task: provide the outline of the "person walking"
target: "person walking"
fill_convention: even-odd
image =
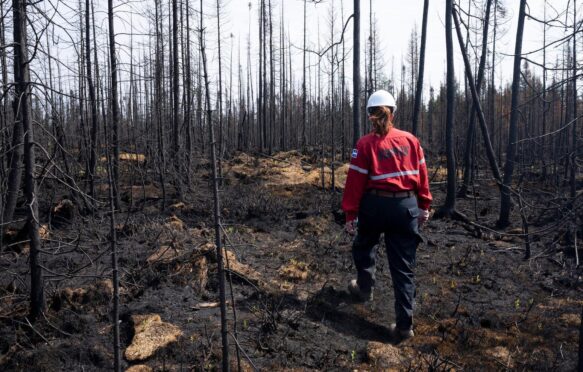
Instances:
[[[414,336],[413,327],[413,313],[415,297],[414,271],[417,245],[423,240],[418,228],[429,219],[429,211],[432,200],[430,191],[424,154],[418,139],[410,133],[393,127],[393,119],[397,106],[394,98],[388,91],[380,90],[373,93],[368,99],[367,112],[373,128],[372,132],[360,138],[352,152],[342,203],[346,218],[345,231],[352,236],[356,234],[352,247],[352,253],[358,277],[350,281],[347,289],[358,302],[372,301],[375,282],[376,258],[375,246],[379,243],[380,233],[384,233],[389,266],[394,288],[396,323],[390,325],[391,337],[403,340]]]

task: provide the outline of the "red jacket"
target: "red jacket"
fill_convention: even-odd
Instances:
[[[418,208],[426,210],[430,208],[432,197],[430,192],[426,166],[423,151],[417,138],[410,133],[392,127],[388,134],[382,137],[373,133],[364,136],[358,140],[356,147],[353,151],[342,201],[342,208],[345,212],[347,222],[353,220],[357,217],[361,198],[367,189],[377,189],[396,192],[411,190],[416,192],[418,201]]]

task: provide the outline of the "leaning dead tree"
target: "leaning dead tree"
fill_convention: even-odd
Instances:
[[[478,117],[484,140],[487,156],[493,176],[500,188],[502,181],[498,165],[490,139],[489,133],[479,98],[479,85],[482,76],[478,76],[477,87],[472,73],[470,63],[461,32],[461,29],[458,15],[456,9],[452,13],[457,35],[464,62],[465,69],[468,80],[473,101],[473,105],[472,109]],[[481,61],[481,69],[484,60],[483,58]]]
[[[476,82],[471,76],[471,72],[466,45],[463,41],[459,19],[456,8],[454,11],[454,19],[456,26],[456,31],[460,44],[460,49],[464,57],[464,63],[469,86],[472,91],[472,106],[466,139],[463,163],[463,181],[458,194],[462,197],[466,195],[471,182],[473,182],[472,175],[472,151],[475,147],[475,126],[476,116],[481,114],[477,110],[477,106],[481,103],[476,101],[473,91],[474,89],[479,100],[485,73],[486,62],[488,51],[488,36],[490,20],[490,16],[493,0],[487,0],[486,9],[483,21],[482,46]],[[499,173],[498,167],[494,168],[492,162],[493,151],[489,137],[484,132],[487,128],[484,121],[484,114],[482,110],[481,115],[480,124],[486,143],[486,147],[489,161],[494,174]],[[496,180],[501,182],[500,177]]]

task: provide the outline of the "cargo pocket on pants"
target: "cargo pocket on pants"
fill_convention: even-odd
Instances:
[[[408,208],[407,212],[411,220],[409,224],[409,227],[412,233],[416,236],[417,240],[417,244],[425,241],[424,237],[420,234],[418,227],[418,220],[417,220],[420,214],[419,208],[417,207],[411,207],[413,208]]]

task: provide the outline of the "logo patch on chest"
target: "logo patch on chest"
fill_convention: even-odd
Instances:
[[[358,152],[358,150],[357,149],[353,149],[352,152],[351,157],[353,158],[357,158]]]

